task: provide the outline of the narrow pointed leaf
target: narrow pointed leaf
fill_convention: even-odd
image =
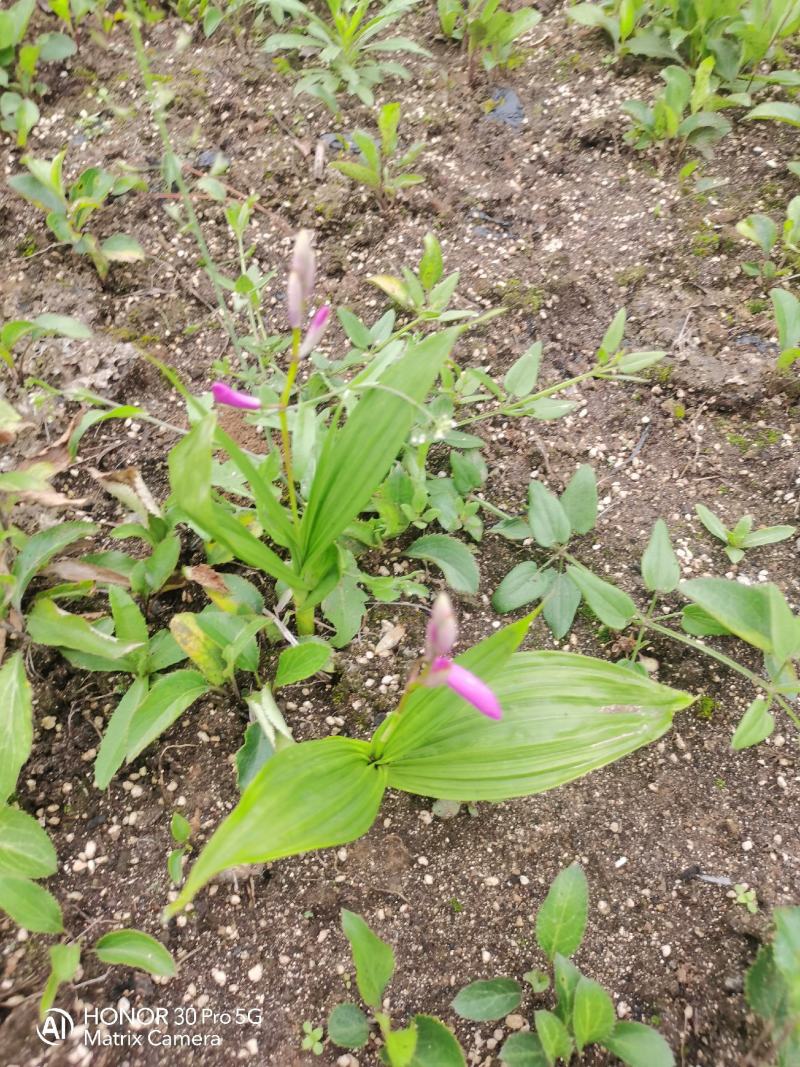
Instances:
[[[22,652],[17,652],[7,660],[0,671],[0,804],[4,803],[15,790],[19,772],[27,760],[31,750],[33,732],[31,690],[25,671]]]

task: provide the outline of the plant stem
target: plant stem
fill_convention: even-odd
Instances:
[[[295,490],[291,451],[291,441],[288,427],[287,410],[292,388],[296,377],[299,361],[299,348],[301,340],[301,332],[299,328],[294,328],[292,332],[292,345],[291,360],[287,373],[286,380],[280,403],[279,412],[280,430],[283,461],[288,490],[289,500],[296,532],[299,536],[300,524],[300,519]]]
[[[315,633],[314,607],[304,607],[300,605],[295,600],[295,618],[297,633],[301,636],[309,636]]]

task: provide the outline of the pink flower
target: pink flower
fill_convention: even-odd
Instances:
[[[246,410],[258,410],[262,407],[261,400],[248,394],[234,389],[219,380],[212,384],[212,393],[215,403]]]
[[[327,329],[331,315],[331,309],[329,305],[324,305],[316,311],[308,328],[298,352],[298,358],[302,358],[309,354],[318,344]]]
[[[489,686],[470,671],[444,656],[439,656],[432,661],[429,673],[423,683],[430,686],[446,685],[483,714],[491,719],[498,720],[502,718],[502,710],[496,696]]]
[[[287,286],[287,318],[291,329],[299,329],[302,324],[304,314],[305,298],[302,280],[297,271],[293,270],[289,274]]]
[[[438,657],[448,656],[456,642],[458,629],[456,617],[449,596],[443,591],[437,597],[434,603],[427,629],[426,636],[425,658],[429,663]]]
[[[298,233],[295,240],[290,270],[297,275],[300,283],[303,301],[308,301],[312,294],[314,286],[316,269],[315,255],[312,244],[312,232],[306,229],[302,229]]]

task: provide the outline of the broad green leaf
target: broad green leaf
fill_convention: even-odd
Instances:
[[[0,671],[0,805],[14,793],[20,770],[27,760],[31,750],[33,734],[31,690],[25,671],[22,652],[17,652],[7,660]]]
[[[63,920],[60,906],[51,893],[30,879],[22,877],[10,877],[0,875],[0,908],[8,914],[17,925],[32,932],[56,934],[63,932]]]
[[[170,832],[174,841],[179,844],[184,844],[189,840],[192,830],[191,825],[187,819],[178,811],[174,811],[170,820]]]
[[[444,534],[430,534],[419,538],[406,549],[404,554],[412,558],[430,561],[441,569],[450,588],[459,593],[470,595],[477,593],[479,584],[479,571],[473,555],[463,543]]]
[[[796,987],[800,973],[800,907],[785,907],[777,907],[773,913],[773,919],[775,926],[775,933],[773,941],[773,953],[776,966],[790,984]]]
[[[728,542],[728,530],[719,518],[709,509],[699,503],[695,505],[695,511],[698,517],[709,532],[724,543]]]
[[[126,591],[117,586],[111,585],[108,590],[109,602],[114,623],[114,632],[116,637],[123,642],[129,642],[146,645],[149,640],[147,623],[136,603]]]
[[[132,653],[142,649],[142,644],[120,641],[102,632],[98,628],[91,625],[82,617],[62,610],[52,601],[45,599],[37,601],[27,620],[27,630],[32,640],[40,644],[73,650],[120,663],[120,669],[124,669],[121,662]]]
[[[414,1018],[417,1031],[417,1041],[411,1067],[467,1067],[463,1052],[453,1033],[440,1019],[418,1013]]]
[[[133,929],[122,929],[103,935],[93,946],[94,952],[103,963],[128,966],[145,971],[158,977],[173,977],[177,972],[174,960],[168,949],[159,941],[144,932]]]
[[[56,852],[46,832],[32,816],[16,808],[5,806],[0,808],[0,874],[28,878],[45,878],[56,872],[57,865]]]
[[[374,189],[379,189],[381,185],[380,172],[372,169],[366,165],[354,162],[346,161],[335,161],[329,164],[330,168],[338,171],[345,176],[358,183]]]
[[[501,721],[489,720],[445,687],[414,692],[384,745],[380,743],[392,720],[390,715],[372,743],[381,763],[387,767],[389,786],[436,799],[500,800],[540,792],[581,776],[659,738],[670,726],[673,713],[691,704],[691,696],[664,687],[613,664],[576,655],[554,652],[523,652],[508,658],[486,650],[487,641],[457,659],[491,686],[504,712]],[[506,641],[509,628],[492,636]]]
[[[549,1062],[539,1037],[535,1033],[529,1032],[522,1032],[509,1035],[500,1052],[500,1061],[507,1067],[549,1067]]]
[[[549,1064],[553,1067],[559,1058],[568,1063],[572,1057],[573,1049],[573,1043],[568,1031],[557,1015],[547,1010],[536,1010],[534,1014],[535,1028]]]
[[[698,636],[733,636],[728,629],[697,605],[689,604],[683,608],[681,618],[681,626],[688,633]]]
[[[668,528],[663,519],[658,519],[655,523],[646,549],[642,557],[641,572],[645,588],[652,592],[669,593],[676,589],[680,580],[680,565],[671,544]]]
[[[758,744],[773,733],[775,726],[775,720],[770,711],[771,700],[756,698],[752,702],[737,726],[731,741],[732,750],[738,751]]]
[[[424,289],[428,292],[440,280],[443,270],[443,263],[441,246],[435,234],[428,232],[424,238],[424,252],[419,264],[418,273],[419,279]]]
[[[242,746],[236,752],[235,756],[236,760],[237,786],[242,793],[269,759],[275,754],[275,746],[258,722],[252,722],[246,727]]]
[[[598,502],[596,477],[593,468],[587,464],[582,464],[572,476],[560,498],[560,502],[568,517],[573,532],[580,535],[588,533],[596,525]]]
[[[331,1041],[338,1046],[346,1048],[360,1048],[364,1046],[369,1038],[370,1028],[369,1021],[358,1006],[348,1001],[335,1006],[328,1017],[327,1023],[328,1035]]]
[[[580,591],[593,613],[608,627],[619,630],[627,627],[636,614],[636,606],[629,596],[614,585],[600,578],[591,571],[582,566],[570,564],[566,569],[570,578]]]
[[[53,557],[67,546],[80,539],[91,536],[97,532],[98,528],[94,523],[76,521],[62,523],[39,532],[28,538],[14,562],[12,573],[16,581],[12,605],[19,610],[27,587],[33,577],[50,562]]]
[[[525,561],[512,568],[499,585],[492,598],[492,607],[496,612],[505,613],[513,611],[544,595],[551,583],[552,573],[540,571],[536,563],[532,561]]]
[[[345,307],[338,307],[337,316],[350,342],[359,349],[369,349],[373,343],[371,332],[361,320],[351,311]]]
[[[450,1004],[453,1010],[463,1018],[478,1022],[495,1021],[516,1010],[521,1001],[522,992],[519,983],[510,978],[497,978],[495,979],[474,981],[462,989]]]
[[[51,946],[49,950],[50,962],[50,972],[39,1004],[39,1016],[40,1020],[44,1018],[54,1002],[60,985],[73,980],[80,964],[81,950],[81,945],[56,944]]]
[[[314,560],[339,538],[350,523],[368,504],[374,492],[386,476],[419,414],[419,405],[425,400],[459,335],[459,328],[450,328],[409,346],[404,356],[393,364],[363,393],[343,427],[334,420],[326,436],[302,521],[303,557],[306,564]]]
[[[292,684],[310,677],[329,666],[331,658],[331,650],[329,645],[319,640],[309,640],[281,651],[277,670],[273,684],[275,688]]]
[[[413,311],[415,306],[407,287],[401,279],[390,275],[377,275],[368,277],[367,281],[380,289],[395,303],[405,310]]]
[[[770,217],[760,214],[752,214],[736,224],[736,230],[744,237],[757,245],[761,250],[765,257],[768,257],[778,237],[778,229],[776,224]]]
[[[385,157],[390,158],[394,155],[397,145],[397,132],[401,111],[400,102],[392,102],[384,105],[380,110],[378,116],[378,128],[381,136],[382,152]]]
[[[37,43],[40,49],[40,58],[42,62],[60,62],[76,53],[76,43],[69,35],[58,32],[49,32],[39,36]]]
[[[749,111],[745,118],[777,121],[800,127],[800,105],[776,101],[761,104]]]
[[[341,916],[343,932],[349,941],[356,971],[356,980],[360,995],[366,1004],[375,1010],[380,1009],[385,990],[394,972],[395,966],[394,954],[392,948],[375,934],[361,916],[346,909],[342,909]]]
[[[615,369],[618,374],[636,374],[660,362],[667,354],[663,351],[642,351],[622,354],[615,363]]]
[[[115,708],[107,724],[97,755],[94,766],[94,784],[101,789],[105,789],[124,762],[128,747],[128,730],[131,719],[148,692],[148,683],[146,678],[137,678],[132,683]]]
[[[616,1014],[612,1000],[604,988],[596,981],[581,976],[575,989],[572,1016],[572,1028],[578,1050],[581,1053],[586,1045],[594,1043],[602,1044],[614,1029],[616,1022]]]
[[[787,525],[778,525],[780,526],[763,527],[745,535],[742,541],[743,548],[751,548],[780,542],[789,538],[795,533],[795,527]]]
[[[100,246],[104,255],[112,262],[132,262],[146,259],[146,253],[137,240],[128,234],[117,233],[103,241]]]
[[[529,487],[529,501],[528,518],[534,538],[540,546],[548,548],[556,544],[566,544],[569,540],[571,533],[570,519],[558,498],[541,483],[533,480]]]
[[[490,532],[498,534],[510,540],[518,541],[527,539],[532,537],[532,531],[529,524],[525,518],[518,517],[514,518],[504,519],[491,528]]]
[[[571,1023],[575,991],[582,976],[579,970],[569,958],[557,952],[553,961],[554,981],[554,988],[557,1002],[556,1013],[568,1027]]]
[[[542,354],[542,342],[535,342],[523,355],[519,357],[507,372],[503,381],[504,388],[511,395],[518,398],[528,397],[536,385],[538,378]]]
[[[196,671],[182,669],[160,677],[133,712],[128,725],[128,742],[126,758],[129,763],[158,737],[195,701],[209,691],[211,687],[203,676]]]
[[[770,944],[761,946],[753,963],[745,974],[745,991],[748,1007],[780,1029],[786,1017],[788,1008],[789,992],[785,979],[775,964],[773,946]]]
[[[618,1022],[611,1036],[604,1041],[604,1047],[630,1067],[674,1067],[675,1062],[674,1057],[667,1043],[660,1033],[648,1026],[637,1022]]]
[[[567,633],[571,626],[581,600],[581,592],[569,576],[563,573],[558,573],[549,588],[544,602],[543,615],[555,638],[559,640]]]
[[[92,331],[90,327],[78,320],[70,316],[51,313],[43,313],[33,320],[34,325],[43,331],[72,339],[86,339],[92,337]]]
[[[221,647],[203,629],[195,612],[175,614],[170,621],[170,631],[177,644],[190,660],[198,667],[205,679],[213,686],[218,687],[224,684],[226,677],[226,664]]]
[[[718,578],[702,578],[682,582],[679,587],[680,591],[731,632],[753,646],[771,654],[781,663],[800,654],[800,621],[792,613],[781,591],[771,583],[747,586],[735,581]]]
[[[385,1035],[385,1047],[387,1056],[393,1067],[410,1067],[416,1046],[416,1027],[414,1023],[402,1029],[389,1030]]]
[[[588,914],[588,886],[584,872],[578,864],[574,864],[560,872],[553,882],[543,903],[539,909],[536,919],[536,935],[539,946],[551,961],[559,954],[565,957],[571,957],[579,947],[584,935]]]
[[[354,574],[345,573],[322,602],[322,609],[326,619],[334,626],[336,633],[329,641],[336,649],[346,646],[359,631],[364,615],[367,597]]]
[[[211,878],[226,868],[243,864],[265,862],[306,851],[347,843],[367,832],[376,817],[386,784],[387,769],[370,762],[368,743],[337,736],[290,746],[273,756],[245,791],[236,807],[215,832],[190,871],[180,896],[167,910],[168,916],[181,910]]]

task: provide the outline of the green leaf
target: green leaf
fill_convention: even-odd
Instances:
[[[558,1016],[548,1010],[538,1010],[534,1012],[535,1027],[549,1064],[553,1067],[558,1059],[563,1059],[568,1063],[572,1057],[573,1049],[573,1043],[568,1031]]]
[[[52,558],[66,547],[79,539],[92,536],[100,529],[94,523],[77,521],[62,523],[39,532],[28,538],[15,560],[12,571],[16,584],[11,604],[20,611],[23,597],[28,585],[34,576],[49,563]]]
[[[549,589],[544,602],[543,615],[555,638],[559,640],[567,633],[571,626],[581,600],[581,592],[567,574],[561,573],[556,576]]]
[[[331,1041],[338,1046],[346,1048],[360,1048],[365,1045],[369,1037],[370,1028],[368,1019],[361,1010],[354,1003],[346,1002],[335,1006],[328,1017],[327,1023],[328,1035]]]
[[[767,216],[760,214],[752,214],[736,224],[736,230],[744,237],[757,245],[761,250],[765,257],[769,256],[778,236],[778,228],[774,221]]]
[[[424,289],[429,292],[440,279],[443,271],[443,262],[440,244],[434,233],[430,232],[425,235],[424,242],[424,252],[419,264],[418,273],[419,279]]]
[[[158,977],[174,977],[177,971],[172,955],[162,943],[144,932],[133,929],[121,929],[104,935],[94,944],[94,951],[102,963],[128,966],[145,971]]]
[[[63,932],[63,923],[61,909],[58,903],[49,891],[28,878],[0,876],[0,909],[6,912],[17,925],[32,932],[55,934]]]
[[[764,527],[760,528],[746,535],[741,542],[743,547],[747,549],[780,542],[789,538],[795,533],[795,527],[787,525],[778,525],[780,526]]]
[[[550,977],[546,972],[536,969],[526,972],[523,976],[525,981],[529,983],[534,993],[538,994],[547,990],[550,986]]]
[[[45,313],[36,317],[33,321],[34,325],[46,333],[53,334],[72,339],[86,339],[92,337],[92,330],[85,324],[71,316],[51,313]]]
[[[588,915],[588,886],[584,872],[578,864],[574,864],[559,873],[553,882],[536,916],[536,935],[539,946],[551,961],[559,954],[565,957],[572,956],[582,942]]]
[[[303,555],[305,564],[314,560],[339,538],[350,523],[369,503],[375,490],[382,483],[419,415],[418,407],[425,399],[459,336],[459,328],[450,328],[409,346],[404,356],[389,366],[361,397],[343,427],[333,421],[327,433],[302,521]]]
[[[76,974],[80,964],[81,950],[81,945],[56,944],[49,947],[50,965],[50,972],[41,999],[39,1007],[39,1016],[40,1020],[44,1018],[54,1002],[60,985],[72,981]]]
[[[772,655],[781,663],[800,654],[800,621],[792,613],[781,591],[771,583],[747,586],[735,581],[717,578],[701,578],[680,583],[680,591],[731,632],[755,647]]]
[[[680,580],[680,565],[671,544],[668,528],[663,519],[658,519],[654,525],[647,547],[642,557],[641,570],[643,581],[646,589],[652,592],[669,593],[676,589]]]
[[[196,671],[182,669],[163,676],[158,679],[131,716],[128,727],[127,762],[130,762],[158,737],[194,702],[209,691],[211,687],[203,676]]]
[[[120,663],[120,669],[124,669],[121,662],[132,653],[142,649],[142,644],[120,641],[103,633],[80,616],[71,614],[59,608],[51,600],[43,599],[36,602],[27,620],[28,634],[35,643],[73,650]]]
[[[758,105],[745,115],[745,119],[756,119],[777,121],[800,127],[800,106],[783,102],[775,101]]]
[[[174,811],[171,817],[170,824],[170,832],[173,839],[177,844],[184,844],[189,840],[192,831],[191,826],[187,819],[179,811]]]
[[[411,1067],[467,1067],[462,1049],[452,1032],[440,1019],[418,1013],[414,1018],[417,1032],[417,1041]]]
[[[32,816],[16,808],[5,806],[0,808],[0,874],[28,878],[45,878],[56,872],[57,866],[56,852],[46,832]]]
[[[706,507],[699,503],[695,505],[695,512],[702,523],[709,532],[724,543],[728,542],[728,530],[718,517]]]
[[[94,767],[94,784],[101,789],[106,789],[114,775],[124,762],[128,745],[128,730],[131,719],[148,692],[148,683],[146,678],[136,678],[121,699],[110,717],[97,754]]]
[[[453,1010],[462,1018],[480,1022],[497,1020],[516,1010],[521,1001],[522,992],[519,983],[509,978],[497,978],[490,980],[478,980],[462,988],[451,1003]]]
[[[553,573],[541,572],[534,561],[525,561],[512,568],[499,585],[492,598],[492,608],[499,613],[511,612],[544,595],[550,584]]]
[[[223,685],[227,676],[227,669],[222,647],[203,629],[197,613],[178,613],[170,619],[170,633],[183,652],[199,669],[210,685],[218,687]]]
[[[355,314],[345,307],[339,307],[336,312],[340,322],[348,338],[355,347],[365,350],[371,347],[373,343],[372,335],[367,327]]]
[[[310,677],[329,666],[332,654],[330,646],[323,641],[315,639],[288,648],[281,652],[277,670],[273,684],[275,688],[292,684]]]
[[[790,985],[796,988],[800,974],[800,907],[784,907],[774,908],[773,919],[775,926],[775,933],[773,941],[773,955],[776,966]]]
[[[330,593],[322,602],[322,611],[335,628],[336,632],[330,643],[336,648],[344,647],[350,642],[359,630],[363,619],[367,597],[354,575],[345,573]]]
[[[341,915],[343,932],[349,941],[356,971],[356,980],[359,992],[365,1003],[375,1010],[380,1009],[385,990],[394,972],[395,962],[393,949],[375,934],[361,916],[342,908]]]
[[[500,1056],[501,1062],[508,1067],[549,1067],[549,1062],[539,1037],[534,1033],[530,1032],[512,1033],[508,1038],[501,1049]]]
[[[604,1041],[604,1047],[630,1067],[674,1067],[675,1060],[671,1051],[665,1040],[656,1030],[637,1022],[618,1022],[612,1035]]]
[[[242,793],[265,764],[275,754],[275,747],[271,739],[267,736],[259,722],[252,722],[246,727],[243,744],[236,752],[237,787]]]
[[[443,534],[430,534],[417,539],[405,550],[404,555],[417,559],[423,559],[434,563],[441,569],[450,588],[459,593],[470,595],[477,593],[479,584],[479,571],[473,555],[463,543]]]
[[[538,481],[531,481],[529,488],[529,503],[528,518],[534,538],[540,546],[548,548],[556,544],[565,545],[569,540],[571,532],[570,519],[558,498]]]
[[[732,636],[731,631],[717,621],[697,605],[691,604],[684,607],[682,611],[681,626],[686,632],[697,636]]]
[[[347,843],[367,832],[376,817],[386,784],[387,770],[369,761],[369,745],[364,742],[337,736],[289,746],[270,759],[245,791],[236,807],[215,832],[192,868],[180,896],[167,910],[167,914],[174,914],[183,908],[209,880],[224,869],[242,864],[266,862],[305,851]]]
[[[614,1029],[616,1022],[616,1015],[612,999],[599,983],[582,976],[575,987],[572,1017],[572,1027],[578,1049],[581,1053],[586,1045],[594,1043],[602,1044]]]
[[[131,642],[144,645],[148,644],[149,638],[147,623],[133,598],[124,590],[117,586],[110,586],[108,592],[110,606],[114,623],[115,636],[124,642]]]
[[[582,976],[578,969],[571,960],[557,952],[553,961],[554,975],[554,988],[557,1000],[556,1013],[568,1027],[571,1023],[575,991]]]
[[[7,660],[0,671],[0,804],[4,803],[15,790],[19,772],[27,760],[31,750],[33,734],[31,690],[25,671],[22,652],[17,652]]]
[[[347,161],[334,161],[329,164],[330,168],[338,171],[345,176],[358,183],[373,189],[379,189],[381,185],[380,173],[363,164]]]
[[[118,233],[108,238],[101,243],[101,249],[104,255],[112,262],[132,262],[146,259],[146,254],[137,240],[129,235]]]
[[[629,596],[614,585],[600,578],[591,571],[582,566],[570,564],[567,568],[568,575],[580,591],[593,613],[608,627],[618,630],[625,629],[636,614],[636,606]]]
[[[542,355],[542,342],[536,342],[522,355],[515,362],[507,372],[503,381],[504,389],[511,395],[518,398],[527,397],[532,391],[537,383]]]
[[[527,620],[500,631],[456,660],[484,680],[495,691],[504,715],[498,722],[483,716],[446,687],[415,691],[394,724],[390,715],[373,740],[373,749],[387,769],[389,786],[436,799],[498,800],[540,792],[586,774],[660,737],[670,726],[673,713],[691,703],[692,698],[615,665],[572,654],[553,652],[523,652],[509,657],[516,636],[525,632]],[[391,723],[392,731],[383,746],[381,739]]]
[[[568,517],[573,532],[582,535],[593,529],[596,523],[598,502],[596,477],[593,468],[587,464],[582,464],[572,476],[560,498],[561,504]]]
[[[618,311],[605,333],[598,350],[599,361],[603,363],[616,354],[620,347],[623,339],[626,322],[626,312],[624,308]],[[671,70],[676,68],[667,68]]]
[[[775,726],[775,720],[770,711],[771,700],[756,698],[751,703],[735,730],[731,743],[732,750],[738,751],[758,744],[773,733]]]

